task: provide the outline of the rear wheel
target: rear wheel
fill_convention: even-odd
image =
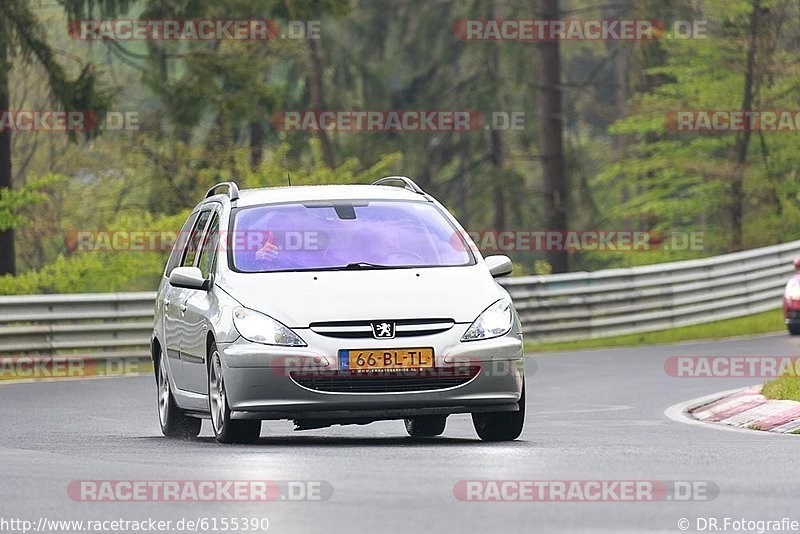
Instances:
[[[800,334],[800,325],[799,325],[789,324],[791,325],[787,325],[790,335],[795,336],[799,336]]]
[[[198,436],[200,432],[202,423],[200,419],[185,415],[177,406],[171,392],[166,366],[163,356],[159,355],[157,364],[158,370],[157,377],[159,418],[162,432],[164,436],[182,438],[193,438]]]
[[[433,437],[441,435],[445,429],[447,416],[419,416],[405,419],[405,428],[410,437]]]
[[[472,413],[473,424],[476,431],[480,438],[485,441],[511,441],[517,439],[521,434],[524,426],[525,414],[525,384],[523,383],[522,393],[518,405],[520,410],[512,412],[498,412],[476,413]]]
[[[216,347],[212,345],[210,350],[211,356],[209,371],[209,400],[213,431],[218,442],[225,443],[255,443],[260,436],[261,420],[232,420],[227,400],[227,392],[222,371],[221,359]]]

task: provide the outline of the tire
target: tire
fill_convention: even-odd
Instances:
[[[491,442],[508,441],[512,441],[518,438],[522,432],[524,427],[525,413],[525,384],[523,383],[522,393],[519,402],[519,411],[511,412],[498,412],[476,413],[472,414],[473,425],[477,433],[481,440]]]
[[[157,367],[158,409],[162,434],[167,437],[189,439],[198,437],[203,420],[185,415],[176,404],[170,386],[166,367],[163,356],[159,355]]]
[[[251,444],[257,442],[260,436],[261,420],[232,420],[228,403],[220,356],[215,345],[211,345],[209,351],[211,355],[208,376],[209,406],[211,414],[212,428],[218,443],[238,443]]]
[[[419,416],[405,419],[405,428],[410,437],[414,438],[433,437],[441,435],[445,429],[447,416]]]
[[[790,335],[795,336],[800,336],[800,325],[787,325],[788,331]]]

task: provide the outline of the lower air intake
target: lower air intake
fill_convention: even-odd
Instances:
[[[473,366],[442,369],[389,371],[381,372],[323,371],[311,374],[301,373],[291,373],[292,380],[303,387],[317,391],[341,393],[379,393],[432,391],[446,389],[461,386],[475,378],[480,373],[480,367]]]

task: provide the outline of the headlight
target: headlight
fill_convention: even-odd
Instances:
[[[269,345],[290,346],[306,346],[305,342],[289,328],[267,315],[242,307],[236,307],[233,312],[234,324],[242,337],[252,342]]]
[[[790,280],[786,287],[785,291],[785,295],[787,299],[796,301],[800,301],[800,280],[795,278],[795,279]]]
[[[477,318],[467,330],[460,341],[469,341],[487,339],[498,337],[504,335],[509,332],[513,324],[513,308],[511,300],[507,298],[503,298],[490,306]]]

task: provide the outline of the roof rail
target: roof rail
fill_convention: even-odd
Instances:
[[[235,182],[231,181],[232,182],[225,182],[219,183],[210,188],[207,193],[205,198],[208,198],[217,194],[216,191],[219,188],[224,187],[228,187],[228,195],[232,203],[240,198],[238,186]]]
[[[420,194],[426,194],[414,181],[407,177],[403,176],[387,176],[376,181],[371,185],[388,185],[394,183],[402,183],[404,188],[415,193]]]

